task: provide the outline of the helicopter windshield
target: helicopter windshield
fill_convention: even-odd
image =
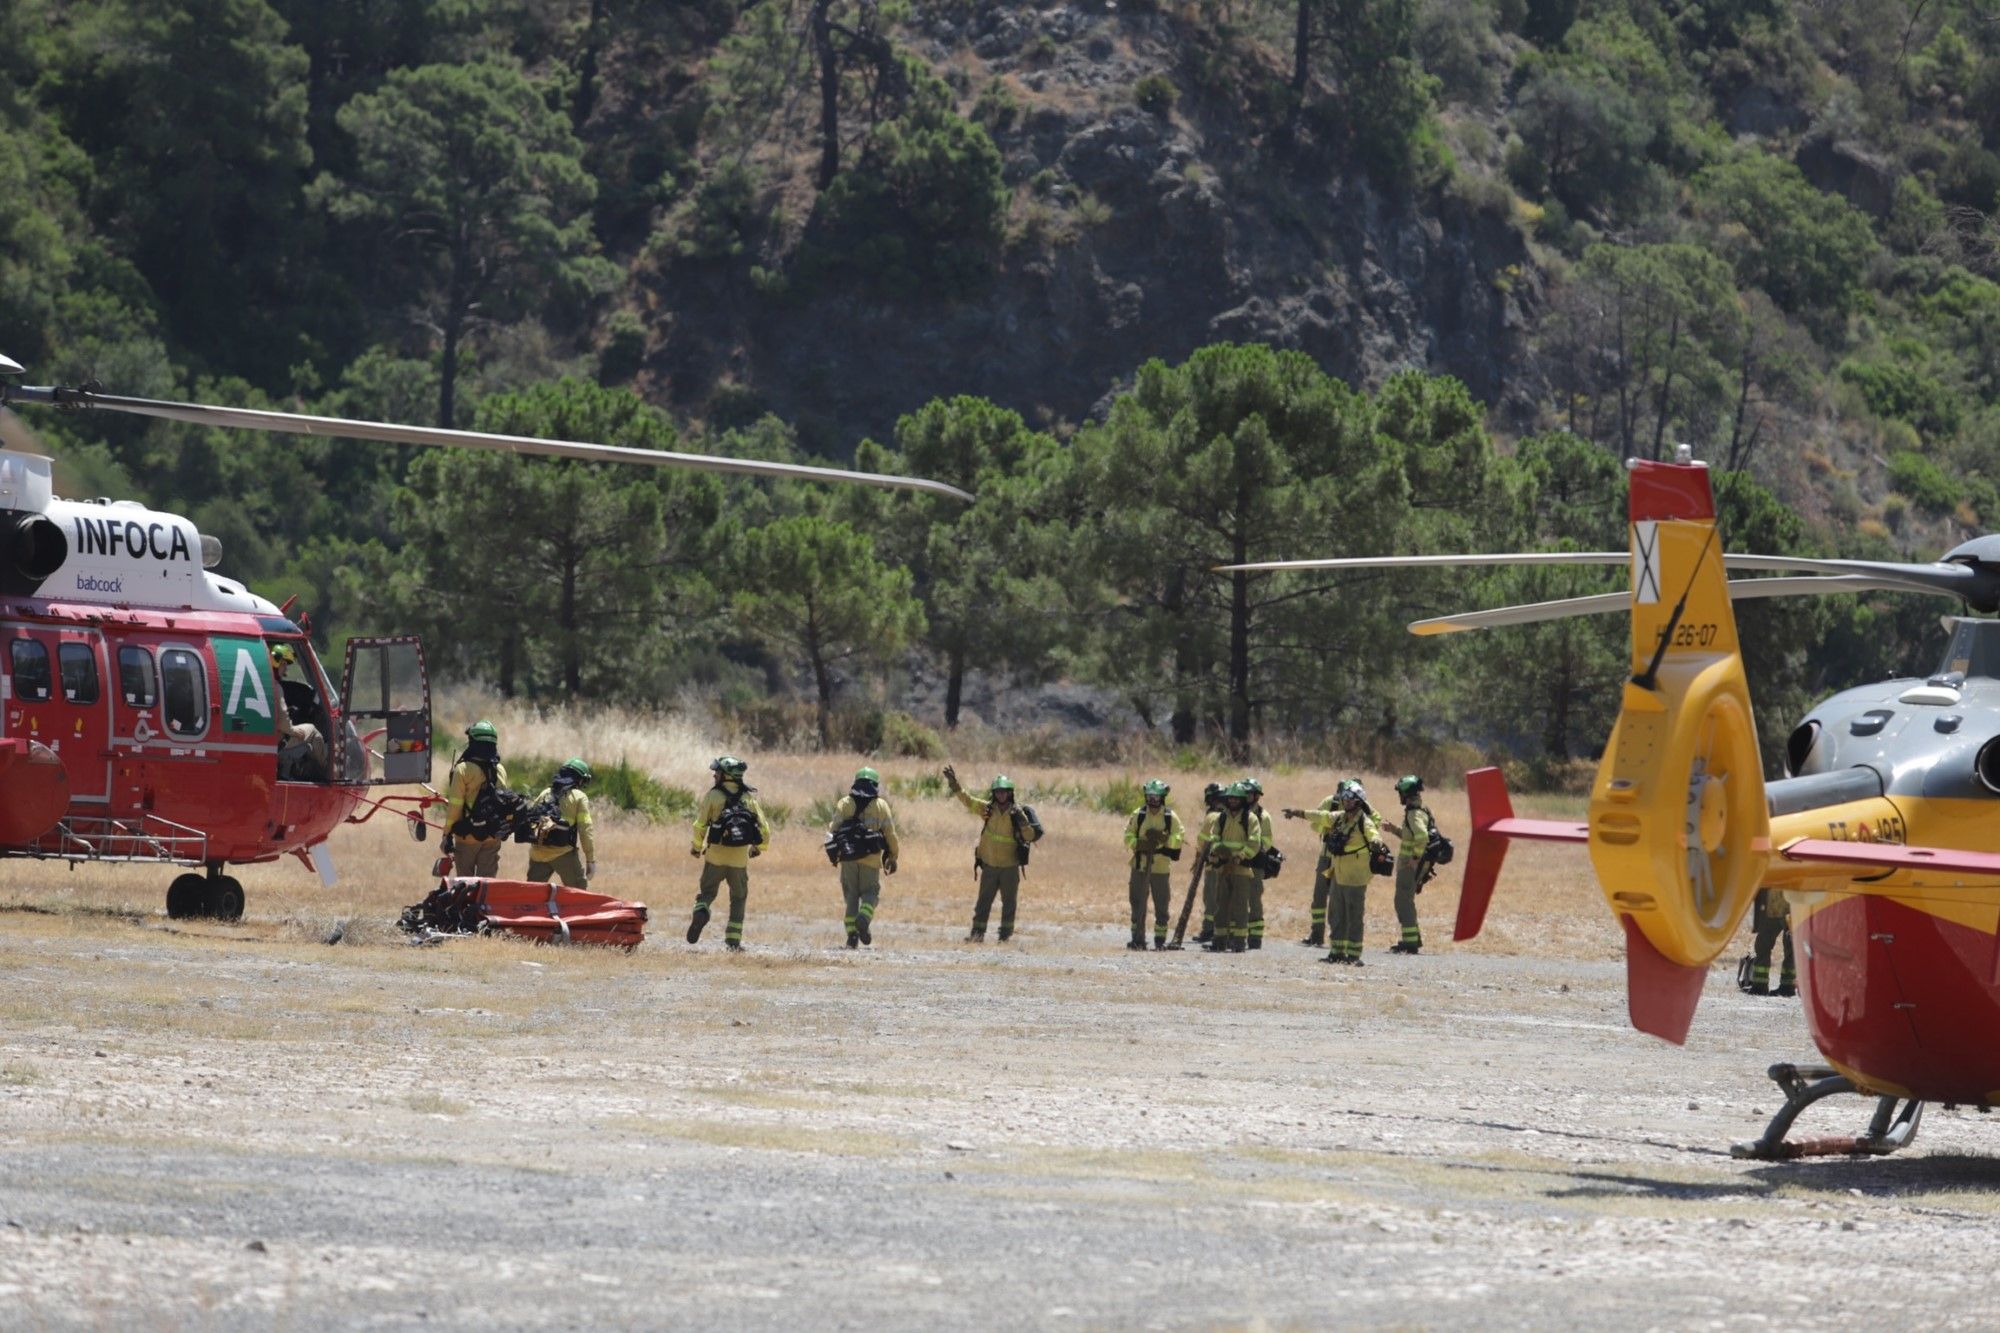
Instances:
[[[1963,678],[2000,678],[2000,620],[1980,620],[1958,618],[1953,635],[1937,675],[1955,674]]]

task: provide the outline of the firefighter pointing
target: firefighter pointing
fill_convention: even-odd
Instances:
[[[1323,836],[1328,863],[1327,877],[1330,881],[1330,951],[1322,962],[1361,965],[1366,890],[1375,865],[1388,856],[1381,840],[1380,824],[1366,800],[1360,781],[1346,778],[1336,790],[1337,812],[1284,810],[1286,818],[1303,818]]]
[[[1014,783],[1004,775],[995,776],[984,801],[963,790],[951,765],[941,770],[948,787],[970,813],[982,820],[981,835],[975,851],[975,872],[979,887],[968,942],[983,942],[994,897],[999,896],[1002,910],[997,939],[1004,942],[1013,934],[1022,870],[1028,864],[1030,844],[1042,837],[1042,829],[1031,808],[1017,806]]]
[[[694,814],[692,855],[705,859],[686,940],[696,944],[709,921],[712,907],[723,883],[730,889],[729,918],[725,940],[728,950],[740,952],[747,901],[749,860],[769,847],[769,826],[751,788],[744,783],[748,764],[732,756],[720,756],[710,764],[715,782]]]

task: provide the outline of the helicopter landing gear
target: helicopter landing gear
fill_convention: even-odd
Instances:
[[[245,906],[245,896],[240,882],[233,877],[222,874],[212,874],[206,884],[205,903],[207,915],[219,920],[230,921],[240,920]]]
[[[206,905],[207,881],[202,875],[187,873],[176,877],[170,886],[166,898],[166,911],[169,919],[182,920],[194,918],[205,914]]]
[[[239,881],[223,873],[218,863],[210,867],[207,876],[191,873],[182,874],[173,881],[167,893],[166,908],[169,918],[179,920],[206,918],[233,921],[241,918],[245,903],[244,893]]]
[[[1786,1135],[1805,1108],[1830,1095],[1858,1092],[1851,1080],[1828,1067],[1776,1064],[1767,1072],[1785,1093],[1785,1105],[1775,1114],[1760,1139],[1732,1144],[1731,1157],[1767,1161],[1789,1160],[1812,1156],[1859,1155],[1887,1155],[1907,1146],[1914,1138],[1921,1121],[1923,1102],[1914,1099],[1902,1100],[1892,1096],[1880,1096],[1866,1134],[1837,1136],[1786,1142]]]

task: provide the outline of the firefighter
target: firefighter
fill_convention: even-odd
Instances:
[[[1196,938],[1197,945],[1213,946],[1214,936],[1217,883],[1217,871],[1214,865],[1204,861],[1202,883],[1203,905],[1203,926]],[[1224,809],[1223,796],[1224,786],[1211,782],[1204,788],[1204,827],[1209,816]]]
[[[1794,961],[1794,945],[1789,923],[1789,901],[1784,892],[1764,888],[1757,890],[1753,910],[1754,936],[1752,969],[1747,993],[1760,996],[1772,994],[1769,985],[1770,962],[1774,946],[1782,936],[1783,947],[1780,982],[1774,994],[1781,997],[1791,997],[1797,994]]]
[[[1421,951],[1422,941],[1416,910],[1416,896],[1435,872],[1427,854],[1434,821],[1423,801],[1424,784],[1417,775],[1406,775],[1393,784],[1404,809],[1401,823],[1383,822],[1381,831],[1398,837],[1402,850],[1397,859],[1394,905],[1401,932],[1399,942],[1390,949],[1392,953],[1417,954]]]
[[[558,875],[567,888],[585,889],[596,872],[593,825],[586,788],[595,777],[587,763],[580,757],[570,759],[554,773],[550,785],[538,794],[532,804],[546,811],[535,820],[526,877],[530,882],[546,882]]]
[[[1200,854],[1216,869],[1215,937],[1209,947],[1210,952],[1243,952],[1247,949],[1249,901],[1254,881],[1251,863],[1263,851],[1262,821],[1249,810],[1249,792],[1239,782],[1222,789],[1223,808],[1207,816],[1199,845]]]
[[[1248,928],[1247,947],[1251,950],[1261,950],[1265,932],[1264,899],[1265,863],[1261,860],[1251,866],[1253,885],[1248,904]],[[1244,777],[1240,782],[1247,795],[1246,809],[1260,822],[1262,849],[1260,856],[1268,856],[1274,847],[1274,829],[1270,814],[1260,805],[1264,789],[1255,777]]]
[[[713,784],[693,816],[691,855],[704,860],[697,896],[685,938],[689,944],[697,943],[710,919],[712,907],[723,883],[730,887],[729,918],[724,942],[729,951],[741,951],[744,920],[747,905],[749,859],[760,855],[769,846],[769,827],[752,789],[744,781],[747,763],[727,754],[711,761]]]
[[[1002,907],[997,940],[1004,942],[1010,938],[1014,929],[1022,869],[1026,863],[1028,846],[1041,835],[1030,813],[1016,803],[1015,784],[1004,775],[995,776],[984,801],[963,790],[951,765],[941,771],[951,793],[982,822],[981,834],[975,850],[975,871],[978,881],[978,892],[967,942],[983,943],[988,918],[996,894]]]
[[[845,909],[846,948],[872,945],[872,924],[878,905],[883,874],[895,874],[900,849],[892,809],[879,795],[880,775],[873,767],[864,767],[856,771],[850,792],[837,803],[835,818],[827,827],[831,842],[838,847],[865,849],[859,856],[845,857],[838,862]],[[843,833],[853,836],[852,843],[842,843]]]
[[[1329,876],[1331,865],[1331,853],[1322,846],[1315,870],[1309,934],[1298,943],[1307,947],[1324,947],[1328,902],[1332,882]],[[1316,811],[1330,816],[1338,807],[1337,795],[1329,795],[1316,807]],[[1289,818],[1300,812],[1288,811],[1284,812]]]
[[[295,777],[313,781],[324,781],[330,778],[328,745],[320,728],[310,721],[295,721],[285,697],[285,678],[289,669],[297,663],[297,650],[287,642],[272,642],[268,648],[276,686],[274,718],[280,752],[280,765],[282,777]]]
[[[1178,814],[1165,803],[1170,791],[1168,783],[1155,779],[1144,784],[1142,805],[1128,819],[1123,840],[1131,853],[1129,892],[1132,934],[1127,949],[1143,951],[1146,947],[1143,934],[1146,902],[1149,894],[1154,908],[1153,949],[1165,950],[1171,897],[1170,868],[1179,857],[1186,832]]]
[[[497,747],[497,730],[492,722],[482,719],[466,729],[467,744],[450,771],[447,782],[449,797],[444,819],[445,835],[442,849],[452,856],[455,876],[489,878],[498,876],[500,851],[507,829],[493,819],[492,801],[505,789],[508,777]]]
[[[1321,961],[1361,966],[1366,889],[1371,875],[1370,856],[1381,843],[1380,824],[1367,802],[1361,782],[1346,778],[1336,789],[1337,812],[1285,810],[1287,818],[1305,818],[1322,836],[1329,855],[1329,954]]]

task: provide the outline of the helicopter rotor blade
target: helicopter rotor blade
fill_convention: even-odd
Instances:
[[[49,405],[72,410],[99,409],[198,425],[429,446],[452,446],[593,462],[625,463],[794,479],[856,483],[877,487],[915,490],[971,502],[973,495],[942,482],[921,478],[849,471],[835,468],[448,429],[126,397],[79,389],[21,386],[6,389],[5,400]]]
[[[1610,593],[1443,616],[1412,622],[1408,627],[1413,634],[1424,636],[1549,621],[1587,615],[1613,613],[1630,609],[1632,594],[1628,589]],[[1783,596],[1849,594],[1868,591],[1930,591],[1944,594],[1943,589],[1913,589],[1910,584],[1886,578],[1857,575],[1836,575],[1786,578],[1732,580],[1728,585],[1732,601]]]
[[[1614,565],[1627,563],[1631,559],[1630,552],[1518,552],[1508,553],[1355,557],[1261,562],[1216,566],[1215,572],[1267,572],[1329,569],[1398,568],[1564,565]]]
[[[1722,558],[1728,569],[1764,572],[1807,572],[1823,574],[1863,576],[1885,581],[1883,590],[1908,590],[1946,593],[1958,597],[1979,611],[2000,610],[2000,570],[1984,564],[1943,561],[1927,563],[1811,558],[1727,552]],[[1560,551],[1437,555],[1374,556],[1258,562],[1216,567],[1216,572],[1271,572],[1336,569],[1523,567],[1574,565],[1622,565],[1632,558],[1628,552]]]

